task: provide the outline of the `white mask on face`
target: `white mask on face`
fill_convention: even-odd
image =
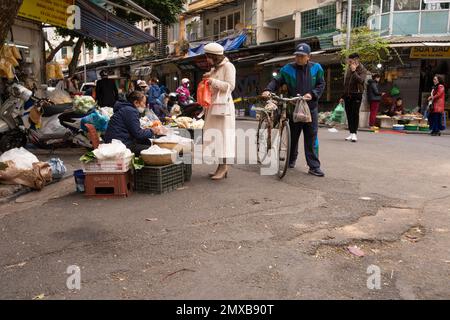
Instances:
[[[140,114],[141,114],[145,112],[145,108],[144,107],[140,107],[138,108],[137,109]]]

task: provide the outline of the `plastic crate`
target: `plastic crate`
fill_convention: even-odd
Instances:
[[[180,159],[183,164],[184,176],[184,182],[191,181],[191,180],[193,168],[192,166],[193,162],[193,157],[192,153],[185,153],[181,155]]]
[[[192,175],[192,164],[189,164],[183,163],[184,175],[184,181],[187,182],[191,181]]]
[[[132,189],[132,185],[131,170],[130,172],[120,173],[86,173],[85,180],[85,196],[90,197],[104,198],[108,198],[127,197],[131,195]]]
[[[150,166],[146,166],[140,170],[136,170],[135,175],[135,190],[141,193],[160,194],[172,191],[184,185],[184,164],[182,163],[164,166],[156,167]]]
[[[88,163],[84,165],[84,171],[87,173],[119,173],[128,172],[130,169],[133,155],[126,158],[111,160],[95,160]]]

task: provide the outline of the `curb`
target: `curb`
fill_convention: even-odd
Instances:
[[[31,192],[35,191],[37,191],[29,187],[24,187],[24,188],[20,190],[14,194],[0,199],[0,204],[5,204],[9,202],[11,202],[24,195]],[[52,182],[51,182],[44,187],[63,181],[70,178],[73,178],[73,171],[71,174],[67,174],[62,178],[58,180],[52,180]]]

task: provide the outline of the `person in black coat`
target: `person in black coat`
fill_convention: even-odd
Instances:
[[[97,81],[96,88],[96,96],[99,107],[114,107],[115,103],[119,98],[118,90],[114,80],[108,78],[108,71],[102,71],[100,75],[102,79]]]
[[[378,113],[380,103],[382,95],[383,94],[379,91],[378,84],[381,78],[379,74],[373,74],[372,79],[368,80],[367,93],[368,100],[370,104],[370,109],[369,126],[373,128],[376,124],[376,117]]]
[[[160,134],[158,128],[151,129],[141,129],[140,122],[140,115],[145,111],[147,98],[142,92],[134,91],[128,95],[128,102],[117,102],[114,107],[114,114],[111,118],[104,139],[106,143],[111,143],[113,139],[119,140],[127,146],[135,155],[139,156],[142,151],[148,149],[151,145],[150,139],[154,137],[155,134]]]

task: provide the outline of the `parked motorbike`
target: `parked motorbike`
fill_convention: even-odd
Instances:
[[[185,102],[181,102],[180,99],[180,95],[177,93],[173,93],[169,94],[169,100],[168,107],[170,111],[173,105],[177,104],[180,106],[181,110],[181,116],[186,117],[195,118],[199,119],[203,117],[203,107],[198,104],[193,97],[189,97]]]
[[[72,104],[57,105],[46,99],[41,99],[34,97],[32,91],[19,84],[12,84],[9,90],[9,97],[0,107],[0,151],[4,152],[10,149],[26,146],[27,141],[40,148],[55,148],[68,145],[74,143],[86,147],[91,147],[89,139],[84,136],[81,132],[79,124],[74,123],[71,129],[61,126],[58,116],[72,108]],[[27,104],[28,108],[24,109]]]
[[[0,109],[0,151],[4,152],[10,149],[22,147],[27,143],[27,136],[22,127],[22,118],[24,105],[33,95],[32,91],[18,84],[13,84],[9,90],[9,98],[1,104]]]

